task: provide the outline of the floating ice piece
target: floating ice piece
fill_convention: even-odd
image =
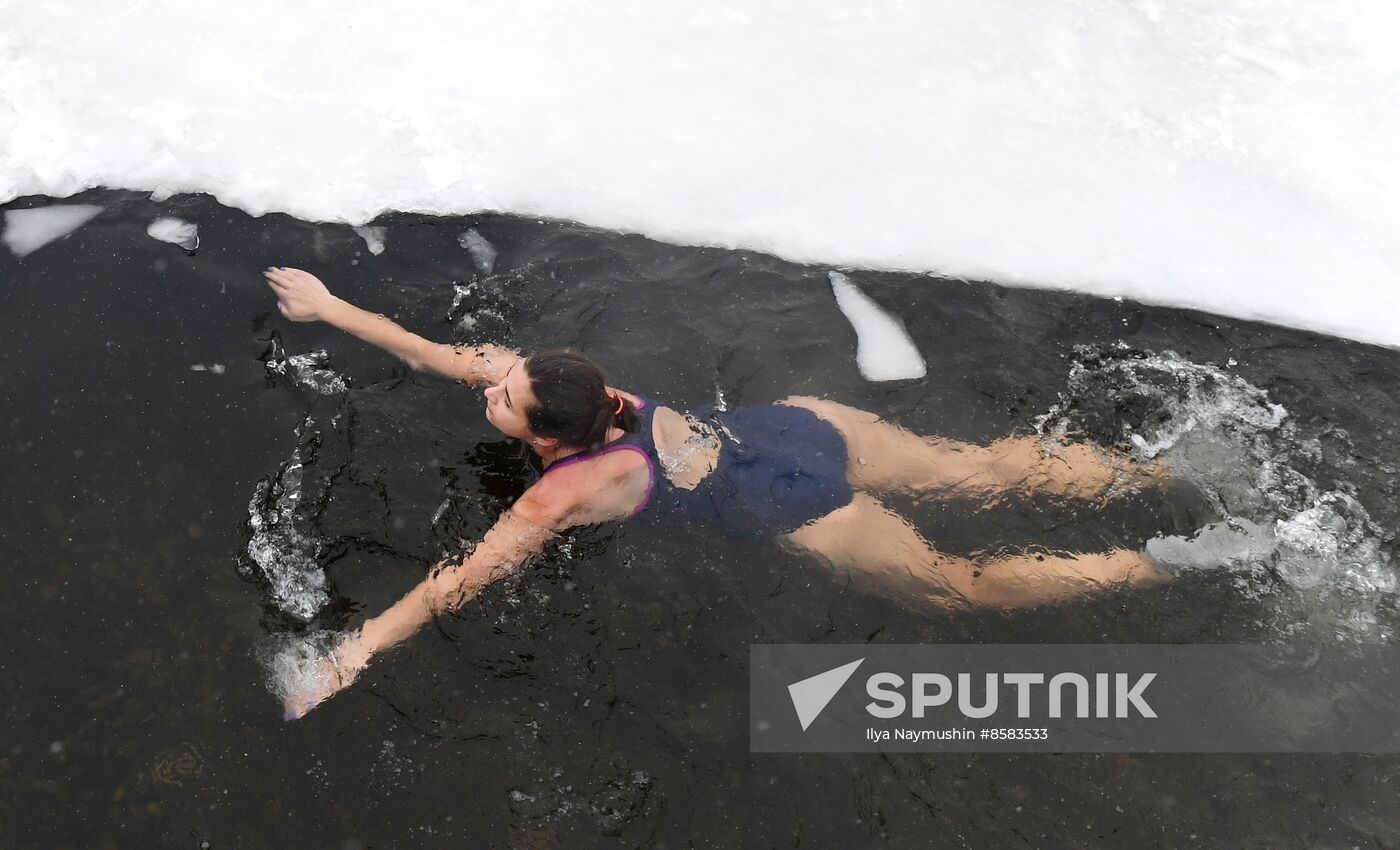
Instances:
[[[857,335],[857,364],[862,376],[871,381],[882,381],[922,378],[926,373],[925,361],[909,336],[901,320],[888,314],[872,300],[857,288],[845,274],[832,271],[829,276],[838,306],[851,324]]]
[[[47,244],[70,234],[101,212],[103,208],[97,205],[54,205],[46,207],[6,211],[3,241],[15,255],[22,258]]]
[[[385,249],[385,243],[387,232],[387,227],[379,226],[355,226],[354,231],[365,240],[367,247],[372,255],[381,255]]]
[[[226,371],[226,366],[223,364],[216,363],[208,365],[200,364],[195,364],[190,367],[190,371],[203,372],[208,372],[217,375],[223,375]]]
[[[488,275],[492,273],[497,256],[497,252],[493,245],[474,228],[472,228],[461,234],[458,239],[460,245],[468,251],[479,272],[483,275]]]
[[[157,240],[178,245],[186,250],[193,251],[198,247],[199,242],[197,225],[172,217],[163,217],[155,220],[147,227],[147,234]]]

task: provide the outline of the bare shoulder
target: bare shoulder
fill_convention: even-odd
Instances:
[[[543,478],[526,490],[510,509],[528,522],[558,532],[571,527],[581,505],[581,491],[572,477],[555,474]]]
[[[650,488],[649,460],[641,451],[611,451],[596,457],[551,471],[522,495],[516,506],[524,505],[524,515],[537,523],[550,523],[554,530],[609,521],[628,516]]]

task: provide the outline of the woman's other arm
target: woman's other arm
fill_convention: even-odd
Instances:
[[[551,506],[551,498],[539,495],[537,484],[506,511],[467,557],[441,562],[424,581],[379,615],[364,622],[359,630],[344,637],[330,658],[321,663],[321,679],[312,690],[289,697],[285,705],[287,719],[296,719],[353,682],[374,656],[409,638],[438,613],[458,610],[491,583],[511,573],[543,549],[548,540],[569,526],[564,508]]]
[[[295,268],[269,268],[263,274],[278,297],[278,308],[284,317],[297,322],[324,321],[389,352],[415,369],[480,386],[493,385],[501,380],[511,365],[520,358],[517,352],[495,345],[470,346],[435,343],[409,331],[385,317],[359,308],[331,294],[323,282],[310,273]]]

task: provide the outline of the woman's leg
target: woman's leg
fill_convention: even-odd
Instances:
[[[914,606],[930,602],[951,607],[983,606],[1025,607],[1068,600],[1085,593],[1123,585],[1140,586],[1161,583],[1170,577],[1141,553],[1124,550],[1074,556],[1026,555],[979,561],[939,553],[903,518],[866,493],[857,493],[849,504],[780,538],[784,544],[817,556],[854,579]]]
[[[877,492],[896,491],[991,499],[1010,492],[1039,492],[1072,498],[1089,499],[1129,492],[1160,481],[1167,473],[1162,461],[1145,468],[1126,455],[1091,444],[1055,444],[1036,437],[1008,437],[984,447],[949,439],[919,436],[872,413],[832,401],[794,395],[778,403],[805,408],[832,424],[845,439],[849,455],[847,477],[853,487]]]

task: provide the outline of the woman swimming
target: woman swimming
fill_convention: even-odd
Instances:
[[[540,458],[545,472],[500,518],[468,555],[446,559],[402,599],[340,641],[311,692],[291,696],[286,705],[288,718],[300,716],[353,681],[375,655],[408,638],[438,612],[456,610],[493,582],[517,569],[568,528],[651,514],[704,522],[728,534],[771,537],[906,603],[969,606],[1017,607],[1056,602],[1096,589],[1153,584],[1169,579],[1171,573],[1141,552],[1126,550],[1068,555],[1032,554],[973,560],[939,553],[904,518],[881,503],[881,494],[899,492],[994,499],[1009,493],[1044,493],[1079,499],[1107,498],[1163,480],[1164,466],[1141,467],[1128,457],[1086,444],[1048,446],[1033,437],[1009,437],[985,446],[918,436],[871,413],[829,400],[803,396],[726,412],[706,408],[683,414],[652,399],[607,387],[602,371],[580,354],[555,348],[525,357],[504,347],[438,345],[333,296],[318,278],[298,269],[277,268],[264,271],[284,317],[297,322],[324,321],[390,352],[417,369],[485,388],[486,418],[499,432],[525,441]]]

